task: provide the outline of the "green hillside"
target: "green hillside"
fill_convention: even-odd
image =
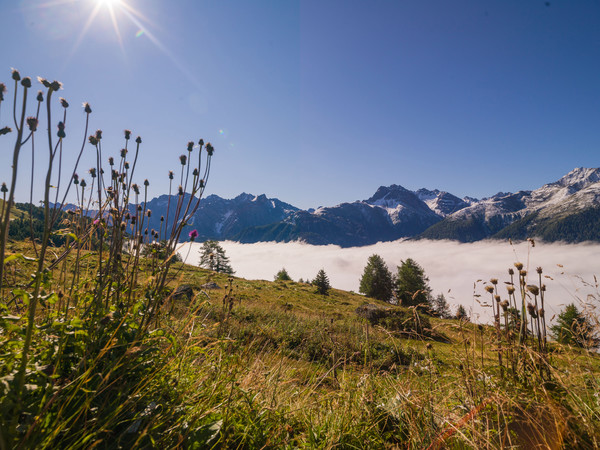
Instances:
[[[48,292],[63,292],[62,296],[48,297],[43,304],[34,340],[35,356],[27,382],[26,406],[34,415],[17,420],[16,441],[37,448],[87,448],[91,442],[97,448],[335,448],[531,448],[535,446],[592,448],[600,437],[600,406],[596,395],[600,388],[600,358],[594,352],[552,344],[542,367],[535,349],[511,370],[509,361],[518,348],[505,345],[501,370],[498,359],[497,332],[492,326],[478,327],[464,321],[440,319],[334,288],[327,296],[319,295],[312,285],[290,281],[261,281],[232,277],[177,263],[171,269],[172,278],[159,314],[155,316],[147,334],[138,334],[137,318],[144,314],[144,296],[127,306],[126,291],[108,314],[85,316],[94,292],[82,280],[80,292],[69,293],[60,277],[70,272],[75,256],[70,255],[64,270],[58,264],[47,284]],[[2,374],[5,395],[14,364],[8,344],[16,345],[25,320],[15,302],[0,319],[3,341]],[[154,261],[141,260],[137,270],[140,286],[152,282]],[[28,274],[32,261],[16,259],[10,263],[14,273]],[[82,273],[94,273],[95,253],[81,256]],[[52,316],[70,303],[73,311],[67,321],[53,321]],[[18,295],[18,287],[27,281],[25,276],[11,280],[5,288]],[[8,249],[14,255],[28,252],[28,244],[15,242]]]

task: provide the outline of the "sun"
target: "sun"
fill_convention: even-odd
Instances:
[[[116,6],[118,6],[124,1],[122,0],[95,0],[96,3],[101,6],[104,7],[111,9]]]

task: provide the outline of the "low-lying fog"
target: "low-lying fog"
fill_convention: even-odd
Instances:
[[[508,242],[488,241],[466,244],[449,241],[400,241],[380,243],[365,247],[343,248],[334,245],[316,246],[300,243],[267,243],[245,244],[227,241],[221,243],[237,276],[249,279],[273,280],[275,274],[284,266],[293,279],[313,279],[319,269],[323,268],[329,277],[332,287],[358,292],[359,281],[369,256],[376,253],[384,259],[394,274],[402,260],[412,258],[424,268],[434,295],[443,293],[454,311],[457,304],[462,304],[473,313],[472,320],[478,322],[488,322],[492,316],[491,309],[482,307],[478,302],[489,302],[489,294],[484,291],[483,283],[491,278],[498,278],[500,282],[509,281],[508,268],[518,261],[522,262],[530,272],[529,284],[537,280],[536,267],[541,266],[544,271],[544,281],[547,286],[547,318],[559,313],[564,305],[573,302],[580,307],[586,301],[596,306],[600,301],[594,275],[600,276],[600,243],[558,244],[537,243],[533,248],[526,242],[512,245]],[[180,253],[189,264],[198,264],[201,242],[182,245]],[[503,298],[507,296],[503,286],[500,291]]]

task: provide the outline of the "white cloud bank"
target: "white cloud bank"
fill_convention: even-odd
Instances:
[[[364,247],[342,248],[334,245],[316,246],[296,242],[290,243],[268,243],[245,244],[226,241],[221,243],[238,277],[249,279],[273,280],[274,275],[284,266],[293,279],[313,279],[320,268],[325,270],[334,288],[358,292],[359,281],[368,257],[375,253],[380,255],[393,273],[402,260],[412,258],[424,268],[434,294],[443,293],[451,305],[463,304],[467,309],[472,308],[475,321],[489,321],[491,316],[489,308],[481,308],[474,296],[474,283],[476,293],[481,295],[480,300],[488,300],[490,295],[484,292],[482,280],[487,281],[491,278],[498,278],[501,283],[509,280],[507,269],[520,260],[531,273],[530,283],[537,279],[536,267],[543,266],[544,274],[553,278],[543,280],[547,285],[548,317],[559,313],[565,304],[587,299],[590,294],[598,294],[596,289],[585,284],[595,284],[594,275],[600,276],[600,244],[591,243],[573,244],[537,243],[533,249],[526,242],[512,245],[504,241],[488,241],[466,244],[449,241],[400,241],[380,243]],[[184,244],[180,252],[189,264],[198,264],[200,243]],[[505,298],[505,290],[501,288],[501,295]]]

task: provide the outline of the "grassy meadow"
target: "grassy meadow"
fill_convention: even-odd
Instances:
[[[38,211],[1,209],[0,236],[0,449],[227,448],[598,448],[600,444],[600,359],[595,352],[553,343],[547,335],[541,270],[528,275],[517,263],[510,275],[508,299],[500,300],[497,279],[486,286],[494,306],[495,324],[482,327],[463,320],[433,318],[416,307],[404,308],[336,289],[323,296],[310,284],[287,281],[251,281],[185,265],[175,257],[183,229],[196,210],[207,184],[214,148],[202,140],[189,142],[176,170],[168,173],[172,207],[157,230],[147,228],[148,179],[138,184],[135,171],[142,140],[125,129],[123,147],[115,158],[102,149],[102,130],[90,133],[86,121],[85,140],[73,153],[94,152],[97,164],[81,175],[83,169],[62,167],[63,145],[67,151],[65,126],[69,104],[64,98],[51,102],[61,83],[38,79],[45,90],[32,99],[31,80],[12,70],[13,126],[1,128],[0,138],[14,137],[12,181],[2,185],[2,206],[15,204],[17,176],[26,178],[17,165],[21,152],[47,152],[47,165],[42,167],[43,205]],[[32,239],[11,239],[9,226],[17,220],[30,224]],[[74,198],[75,209],[61,211],[66,198]],[[83,106],[87,121],[93,109],[87,103]]]

